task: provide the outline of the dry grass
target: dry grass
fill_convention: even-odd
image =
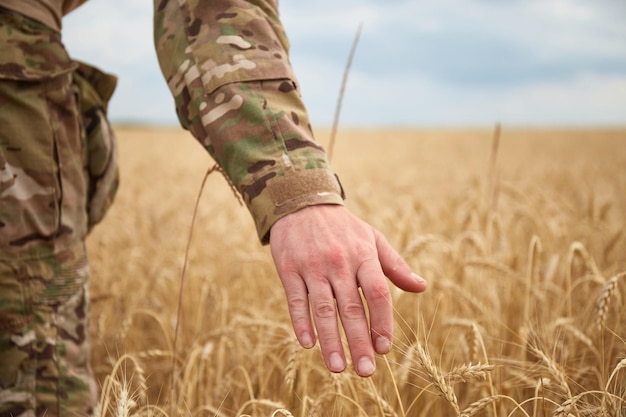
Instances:
[[[509,130],[505,127],[496,147],[489,130],[359,130],[339,132],[333,164],[348,192],[348,207],[383,232],[418,273],[430,280],[430,289],[420,296],[393,291],[398,336],[393,351],[379,360],[377,373],[371,379],[361,379],[352,371],[332,376],[323,366],[318,348],[307,351],[298,348],[290,326],[283,293],[267,248],[259,247],[248,212],[237,204],[227,183],[216,172],[209,177],[198,206],[180,307],[178,295],[193,211],[203,177],[213,162],[187,134],[178,130],[119,128],[123,181],[116,205],[88,241],[92,265],[92,315],[93,367],[103,388],[100,416],[397,416],[626,416],[626,214],[626,130]],[[326,144],[329,132],[317,135]]]

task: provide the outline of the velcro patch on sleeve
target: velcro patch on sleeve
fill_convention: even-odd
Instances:
[[[343,196],[343,191],[336,177],[330,171],[323,169],[312,169],[288,173],[287,175],[275,177],[268,181],[267,188],[272,200],[277,208],[302,199],[306,199],[312,196],[321,196],[333,194]]]

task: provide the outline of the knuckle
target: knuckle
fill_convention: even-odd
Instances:
[[[375,248],[368,244],[364,244],[363,242],[360,242],[355,245],[354,249],[359,259],[365,259],[376,258],[375,254],[376,252]]]
[[[296,274],[300,268],[300,262],[294,259],[285,257],[285,258],[276,259],[274,260],[276,267],[278,273],[281,278],[289,277]]]
[[[368,294],[368,302],[376,304],[386,303],[385,304],[391,303],[391,295],[388,287],[386,283],[379,283],[372,285]]]
[[[308,301],[306,298],[299,296],[291,296],[288,300],[288,306],[289,310],[293,312],[302,314],[304,312],[308,309]]]
[[[326,254],[326,258],[327,262],[333,270],[346,270],[348,263],[348,256],[344,251],[339,248],[330,248]]]
[[[350,320],[355,320],[364,318],[365,315],[363,306],[361,302],[349,302],[341,308],[341,315],[343,319]]]
[[[336,313],[335,306],[333,302],[320,302],[315,305],[314,309],[314,313],[317,318],[330,318],[335,317]]]

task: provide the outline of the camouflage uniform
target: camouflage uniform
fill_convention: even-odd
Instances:
[[[102,218],[117,189],[115,139],[104,117],[115,79],[69,58],[60,41],[60,18],[83,0],[0,0],[0,416],[89,415],[95,404],[95,390],[88,362],[88,265],[83,242],[90,228]],[[181,125],[191,132],[216,160],[249,207],[261,242],[268,243],[270,226],[281,217],[310,204],[343,204],[343,190],[328,165],[324,150],[314,142],[311,129],[288,58],[288,45],[274,0],[239,1],[154,0],[154,36],[161,69],[172,92]]]
[[[67,415],[71,413],[88,414],[95,404],[96,388],[89,366],[88,331],[88,266],[84,240],[90,227],[101,219],[117,188],[114,140],[104,117],[105,103],[112,92],[115,80],[95,70],[70,60],[61,43],[59,33],[38,22],[5,10],[0,11],[0,416]]]

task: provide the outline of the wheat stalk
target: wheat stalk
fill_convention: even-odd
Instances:
[[[384,399],[378,395],[376,395],[375,399],[377,403],[381,408],[383,417],[399,417],[398,415],[390,404]]]
[[[469,359],[472,363],[477,360],[479,350],[482,345],[484,353],[484,347],[483,340],[477,325],[472,322],[465,333],[465,337],[468,347],[468,353]]]
[[[484,380],[487,378],[487,374],[495,369],[495,365],[476,363],[478,364],[464,364],[456,367],[449,372],[444,377],[448,383],[466,382],[471,379]]]
[[[280,414],[286,417],[293,417],[293,415],[289,410],[285,409],[277,409],[272,413],[271,417],[278,417],[279,413]]]
[[[207,180],[211,173],[221,170],[218,164],[208,169],[202,181],[195,204],[188,236],[180,282],[178,298],[176,324],[175,323],[174,338],[172,344],[171,380],[170,397],[171,404],[170,415],[174,416],[174,403],[175,405],[177,379],[176,364],[179,330],[182,318],[183,292],[188,264],[189,258],[189,253],[191,245],[195,222],[202,194]]]
[[[128,385],[125,383],[123,383],[119,392],[116,397],[117,401],[116,417],[129,417],[132,409],[136,407],[138,403],[131,398]]]
[[[416,348],[416,352],[418,360],[423,368],[425,369],[430,380],[437,389],[442,395],[451,405],[454,409],[457,415],[461,414],[457,399],[452,386],[446,380],[437,366],[433,362],[429,354],[425,350],[421,344],[417,343]]]
[[[292,341],[289,344],[287,356],[287,362],[284,379],[287,391],[289,392],[293,391],[294,386],[298,370],[300,355],[301,357],[301,350],[299,346],[296,342]]]
[[[558,382],[560,387],[568,394],[568,398],[572,397],[571,391],[568,384],[566,374],[562,369],[553,359],[546,355],[543,351],[538,348],[534,346],[530,346],[531,351],[542,360],[543,363],[545,364],[548,371]]]
[[[605,283],[599,296],[596,303],[596,312],[597,316],[598,326],[600,328],[604,327],[609,309],[611,299],[613,294],[617,288],[618,280],[626,276],[626,271],[621,273],[614,276]]]
[[[243,411],[251,405],[254,409],[257,406],[262,406],[266,407],[273,408],[277,411],[281,411],[286,410],[285,406],[281,403],[276,401],[265,399],[250,399],[243,404],[239,409],[236,414],[238,416],[242,416]]]
[[[408,381],[413,363],[415,360],[416,343],[412,343],[408,348],[404,354],[404,358],[401,365],[399,370],[397,379],[400,386],[404,386]]]
[[[431,234],[425,234],[419,236],[413,240],[406,246],[402,252],[403,257],[408,258],[412,256],[415,256],[430,244],[437,243],[441,245],[447,253],[452,253],[453,249],[447,241],[442,237],[437,235]]]
[[[507,276],[516,275],[516,272],[507,266],[500,263],[496,261],[492,261],[488,259],[484,258],[469,258],[464,261],[464,266],[469,267],[480,267],[494,270],[495,271]]]
[[[480,350],[486,363],[482,366],[490,367],[489,360],[483,338],[477,324],[471,320],[467,324],[469,325],[469,330],[465,334],[467,342],[470,347],[470,357],[475,357],[478,355],[478,351]],[[489,391],[492,398],[496,396],[492,377],[490,372],[485,372],[485,377],[489,383]],[[498,413],[493,402],[493,412],[495,416]]]
[[[471,417],[475,415],[483,410],[488,406],[493,403],[498,399],[498,396],[489,396],[474,402],[467,407],[463,411],[460,415],[460,417]]]
[[[128,417],[132,408],[136,407],[137,403],[131,393],[129,386],[131,379],[137,377],[137,389],[134,395],[138,396],[140,399],[144,399],[147,388],[144,370],[133,356],[129,354],[125,354],[118,359],[109,375],[105,379],[100,396],[100,400],[96,411],[93,416],[103,416],[107,415],[114,389],[118,392],[115,397],[117,404],[115,411],[116,416],[121,417]],[[122,368],[122,365],[129,362],[133,365],[134,371],[131,378],[127,377],[127,371],[126,367]],[[122,370],[121,382],[117,374]]]
[[[442,289],[454,291],[455,295],[466,301],[473,307],[483,315],[489,315],[490,313],[483,303],[482,300],[474,296],[469,292],[460,286],[454,281],[446,280],[441,283]]]
[[[461,233],[453,242],[454,252],[457,254],[461,254],[462,250],[466,243],[475,248],[476,248],[481,256],[485,256],[487,251],[483,236],[478,233],[474,231],[470,231],[466,230]]]
[[[384,358],[385,364],[388,371],[388,374],[391,380],[397,400],[398,405],[399,405],[402,416],[406,416],[399,388],[398,389],[398,384],[396,380],[392,371],[390,363],[388,358],[385,355]],[[373,389],[373,391],[377,393],[377,398],[383,399],[378,395],[378,393],[375,386],[370,379],[369,381],[370,385]],[[387,413],[384,411],[384,404],[386,404],[386,400],[382,406],[383,408],[383,414]]]
[[[593,259],[589,254],[585,247],[581,242],[575,241],[570,245],[567,257],[566,281],[567,289],[566,297],[568,317],[573,317],[572,296],[572,276],[575,257],[578,252],[584,261],[586,266],[592,273],[596,277],[603,277]]]
[[[597,350],[593,344],[593,341],[583,332],[577,328],[572,324],[573,318],[559,318],[554,322],[553,327],[554,331],[559,327],[564,329],[571,333],[573,336],[581,342],[588,348],[593,351],[597,354]]]
[[[621,239],[624,233],[624,229],[620,229],[610,238],[604,247],[603,253],[603,257],[606,261],[610,253],[616,245]]]
[[[486,197],[487,201],[487,212],[495,211],[497,207],[497,183],[496,179],[497,175],[497,159],[501,133],[501,124],[498,122],[495,127],[493,135],[492,145],[487,174],[487,193]]]
[[[530,307],[532,295],[532,289],[535,266],[535,257],[537,253],[542,251],[541,245],[541,241],[538,236],[533,235],[529,246],[528,255],[526,282],[525,280],[524,304],[520,327],[518,330],[518,336],[520,340],[520,360],[524,359],[529,341],[530,315]]]
[[[553,414],[553,417],[568,417],[574,405],[578,398],[579,397],[574,397],[568,399],[560,405],[560,406],[556,408]]]
[[[380,395],[375,384],[369,378],[368,382],[371,390],[367,391],[368,397],[375,401],[379,408],[382,417],[399,417],[392,406]],[[404,417],[406,416],[403,409],[401,409],[401,415]],[[400,401],[400,407],[402,407],[402,403]],[[401,401],[401,397],[397,399]]]
[[[624,358],[618,363],[612,372],[606,384],[605,389],[608,393],[609,387],[609,386],[612,380],[617,374],[621,369],[626,368],[626,358]]]
[[[333,152],[334,148],[336,133],[338,126],[341,109],[350,70],[352,63],[361,34],[363,24],[360,23],[357,30],[349,55],[344,72],[336,107],[328,148],[328,160],[332,161]]]

